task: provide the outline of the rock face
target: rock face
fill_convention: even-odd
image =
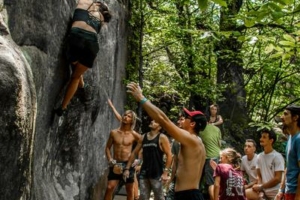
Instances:
[[[0,83],[0,106],[1,110],[0,125],[1,129],[0,138],[0,158],[1,162],[0,167],[1,186],[0,199],[17,199],[22,195],[27,196],[32,180],[31,174],[32,152],[32,142],[34,137],[36,110],[37,104],[33,79],[28,63],[22,53],[15,44],[10,42],[4,38],[0,36]],[[21,187],[16,191],[16,186]]]
[[[107,165],[104,149],[110,130],[116,128],[118,124],[107,104],[107,97],[111,98],[118,110],[122,111],[125,92],[122,82],[125,76],[127,37],[126,23],[128,19],[127,2],[107,2],[114,15],[113,19],[108,25],[103,27],[99,35],[100,51],[93,68],[85,73],[84,78],[88,86],[88,101],[82,94],[77,93],[68,107],[68,111],[65,116],[59,118],[52,113],[53,107],[59,104],[62,99],[65,87],[70,76],[70,70],[65,61],[64,40],[76,2],[72,0],[53,1],[49,0],[38,1],[26,0],[0,0],[0,15],[4,18],[0,23],[0,105],[1,109],[0,122],[0,199],[18,200],[69,200],[102,199],[105,190]]]

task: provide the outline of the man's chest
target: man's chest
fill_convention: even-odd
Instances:
[[[116,134],[114,137],[114,144],[122,145],[129,146],[127,145],[132,145],[132,144],[134,141],[135,140],[133,136],[131,135],[133,134]]]

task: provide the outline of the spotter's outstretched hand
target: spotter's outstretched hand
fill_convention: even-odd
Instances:
[[[142,91],[138,84],[133,82],[132,82],[128,84],[127,87],[127,92],[131,94],[138,102],[142,100],[144,96],[143,97]]]

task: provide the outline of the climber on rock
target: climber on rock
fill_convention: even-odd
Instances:
[[[84,88],[83,74],[88,69],[93,67],[93,64],[99,50],[98,38],[97,35],[104,24],[109,22],[112,16],[109,10],[107,5],[101,1],[94,2],[91,0],[79,0],[73,15],[72,24],[70,32],[67,39],[67,56],[70,63],[72,67],[72,75],[66,90],[61,106],[54,110],[58,116],[62,116],[65,112],[69,103],[78,89]]]

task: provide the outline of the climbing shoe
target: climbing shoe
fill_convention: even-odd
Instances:
[[[65,114],[66,113],[66,109],[62,109],[62,107],[61,107],[54,109],[55,114],[60,117],[61,116]]]

